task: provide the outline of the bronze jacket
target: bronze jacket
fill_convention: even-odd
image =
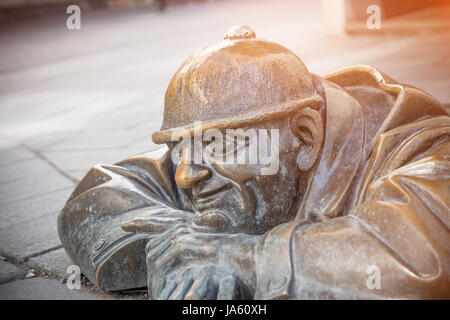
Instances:
[[[368,66],[354,66],[325,76],[323,80],[327,106],[326,133],[322,154],[298,215],[294,221],[280,225],[263,235],[257,250],[257,286],[255,298],[262,299],[295,298],[450,298],[450,117],[438,101],[426,93],[413,87],[399,84],[385,75]],[[126,159],[114,165],[99,165],[92,168],[76,188],[58,218],[58,229],[63,245],[71,258],[89,279],[104,290],[118,290],[147,286],[144,248],[149,235],[142,233],[127,233],[120,228],[120,222],[151,212],[169,212],[186,210],[174,180],[175,169],[166,148]]]

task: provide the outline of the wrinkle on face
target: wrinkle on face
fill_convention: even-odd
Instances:
[[[261,163],[251,164],[227,164],[223,162],[208,162],[201,164],[210,170],[211,176],[207,179],[199,181],[189,188],[181,189],[188,197],[201,224],[211,223],[205,230],[213,232],[260,234],[265,232],[273,227],[290,219],[289,215],[297,197],[297,190],[301,176],[296,166],[297,150],[300,144],[298,140],[290,131],[289,126],[286,122],[288,118],[271,123],[265,123],[259,126],[255,125],[250,128],[278,129],[282,138],[280,142],[280,169],[275,175],[260,175]],[[224,216],[230,220],[225,228]],[[204,194],[208,196],[203,198],[196,196]],[[217,221],[213,222],[216,216]]]

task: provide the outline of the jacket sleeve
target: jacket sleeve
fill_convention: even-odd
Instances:
[[[168,150],[164,149],[139,155],[129,158],[113,165],[96,165],[85,176],[75,189],[58,217],[58,229],[60,238],[65,249],[72,260],[91,281],[105,291],[120,290],[147,286],[147,279],[144,248],[149,237],[147,233],[133,233],[124,231],[120,226],[121,222],[134,218],[144,217],[150,214],[163,214],[178,211],[182,212],[178,193],[173,178],[173,167]]]
[[[307,222],[295,221],[278,227],[267,234],[258,249],[257,258],[257,289],[256,298],[275,298],[315,299],[319,298],[344,299],[377,298],[450,299],[450,149],[450,126],[441,121],[441,125],[419,131],[401,142],[398,147],[377,170],[364,192],[362,201],[346,215],[313,225]],[[387,141],[389,134],[380,138],[379,147],[384,137]]]

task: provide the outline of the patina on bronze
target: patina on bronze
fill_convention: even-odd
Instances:
[[[222,42],[199,52],[187,59],[174,76],[166,92],[162,130],[153,134],[153,142],[167,145],[160,150],[131,157],[113,165],[98,165],[91,169],[76,188],[59,216],[58,227],[61,240],[68,254],[90,280],[103,290],[110,291],[148,286],[149,296],[156,299],[205,299],[404,298],[423,299],[450,298],[450,134],[450,116],[438,101],[422,90],[398,83],[374,68],[367,66],[353,66],[322,77],[310,73],[299,58],[289,50],[275,43],[258,39],[249,27],[237,26],[230,29]],[[278,129],[280,139],[279,170],[273,175],[259,175],[260,164],[192,163],[174,160],[171,153],[178,144],[171,138],[195,131],[194,121],[202,121],[202,131],[209,128]],[[373,270],[377,270],[379,278],[375,286],[370,283]]]

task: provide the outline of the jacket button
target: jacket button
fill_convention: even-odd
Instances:
[[[93,251],[97,251],[99,250],[104,246],[105,242],[105,240],[103,239],[99,239],[95,244],[93,249],[95,250]]]
[[[280,276],[276,276],[276,277],[270,281],[269,286],[269,290],[279,290],[283,288],[287,281],[287,278],[284,276]]]

